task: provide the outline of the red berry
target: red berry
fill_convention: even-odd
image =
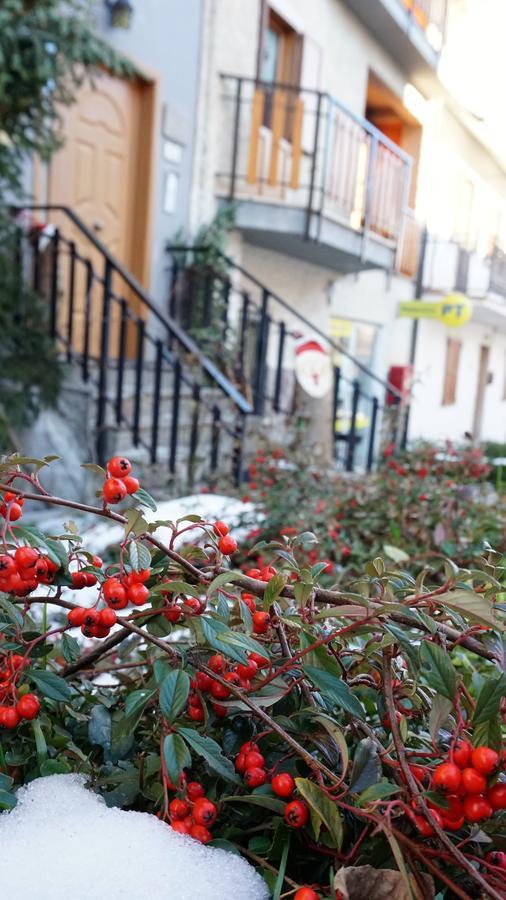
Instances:
[[[209,691],[213,681],[210,676],[205,673],[198,672],[196,676],[196,681],[198,689],[205,694]]]
[[[126,488],[127,494],[130,495],[135,494],[139,490],[140,486],[139,480],[133,476],[129,475],[121,477]]]
[[[252,568],[247,570],[246,571],[245,573],[247,577],[249,577],[253,579],[259,579],[260,577],[260,569],[258,568]]]
[[[236,672],[241,679],[246,680],[252,679],[258,671],[258,667],[254,660],[250,660],[247,665],[243,664],[239,664],[236,668]]]
[[[44,557],[40,556],[37,561],[35,567],[35,577],[38,579],[43,579],[47,576],[48,572],[48,568],[47,561]]]
[[[104,482],[103,491],[103,496],[106,503],[111,504],[118,504],[124,499],[127,493],[126,487],[123,481],[117,478],[109,478]]]
[[[241,681],[240,677],[236,671],[232,671],[227,673],[223,676],[225,681],[237,687],[241,685]]]
[[[230,695],[230,691],[223,685],[217,681],[213,681],[210,689],[210,693],[213,698],[217,700],[223,700],[227,699]]]
[[[462,777],[461,770],[455,765],[451,763],[444,763],[437,767],[434,773],[433,780],[435,788],[436,787],[453,792],[457,791],[460,786]]]
[[[133,570],[129,576],[130,580],[130,584],[140,583],[144,584],[151,576],[151,569],[148,568],[137,571]]]
[[[257,634],[263,634],[267,632],[270,624],[270,617],[268,612],[260,611],[254,613],[252,617],[253,625],[253,632]]]
[[[208,829],[201,825],[195,824],[190,827],[189,832],[191,837],[197,840],[201,843],[205,844],[212,840],[212,836]]]
[[[193,802],[200,798],[205,796],[205,791],[203,787],[200,783],[196,782],[188,782],[186,789],[187,795],[189,800]]]
[[[171,823],[171,826],[173,830],[180,834],[188,835],[190,830],[190,826],[186,823],[180,820],[176,820]]]
[[[506,870],[506,852],[498,851],[492,851],[487,853],[485,857],[486,861],[495,866],[504,870]]]
[[[506,783],[502,782],[495,785],[486,792],[486,797],[492,807],[493,810],[499,810],[506,809]]]
[[[223,718],[227,716],[228,712],[227,708],[219,704],[215,703],[212,706],[214,712],[217,718]]]
[[[149,598],[149,589],[144,584],[138,583],[134,583],[127,589],[127,600],[137,606],[141,606],[145,604]]]
[[[472,766],[484,775],[488,775],[492,774],[499,764],[499,754],[491,748],[487,746],[479,746],[472,751],[471,758]]]
[[[223,555],[230,555],[234,553],[237,549],[237,543],[234,538],[227,534],[220,539],[218,543],[218,547],[220,551]]]
[[[99,617],[99,623],[103,626],[110,628],[115,625],[117,621],[117,617],[115,611],[111,608],[107,607],[100,610]]]
[[[20,654],[12,654],[8,662],[8,668],[12,671],[18,671],[30,664],[28,659]]]
[[[218,674],[222,674],[225,670],[226,664],[224,657],[220,654],[214,654],[209,658],[208,663],[208,668],[214,672]]]
[[[11,575],[16,571],[16,564],[13,558],[7,554],[0,554],[0,578],[3,579],[7,578]]]
[[[254,751],[258,750],[257,744],[253,741],[247,741],[240,746],[239,752],[245,754]]]
[[[481,794],[485,792],[487,785],[487,781],[484,775],[483,775],[474,768],[469,767],[462,770],[462,788],[469,794]]]
[[[297,891],[294,895],[293,900],[318,900],[318,894],[313,890],[310,887],[304,886]]]
[[[414,823],[418,831],[424,837],[429,837],[434,834],[434,830],[431,824],[422,816],[414,816]],[[435,811],[431,810],[431,815],[441,828],[443,825],[442,817]]]
[[[266,658],[255,652],[253,652],[248,655],[248,659],[254,661],[259,669],[265,668],[269,666],[269,660]]]
[[[203,722],[205,719],[205,714],[204,710],[202,706],[190,705],[188,709],[188,713],[189,717],[192,721],[199,722]]]
[[[23,569],[34,568],[39,558],[39,554],[37,550],[33,548],[23,546],[16,549],[14,556],[15,563],[18,569],[23,568]]]
[[[212,826],[216,820],[217,816],[217,810],[215,804],[204,797],[196,800],[193,807],[192,815],[195,823],[201,825],[208,827]]]
[[[180,799],[175,798],[170,802],[169,809],[170,815],[172,819],[184,819],[190,812],[190,808],[189,804],[185,801]]]
[[[235,769],[238,773],[243,774],[246,769],[246,753],[239,753],[235,760]]]
[[[116,456],[110,459],[107,465],[108,473],[114,478],[122,478],[129,475],[132,467],[130,462],[126,457]]]
[[[264,766],[265,762],[264,756],[257,750],[253,750],[246,753],[245,758],[245,763],[246,769],[255,768],[261,768]]]
[[[292,795],[295,789],[295,782],[292,776],[288,773],[279,773],[272,778],[271,783],[272,790],[279,796],[286,799]]]
[[[258,767],[253,767],[246,770],[244,774],[244,779],[248,787],[252,789],[260,786],[266,783],[267,775],[265,769]]]
[[[219,520],[214,523],[213,528],[214,533],[216,536],[223,537],[227,535],[229,531],[229,527],[224,521]]]
[[[103,624],[99,621],[94,627],[94,632],[92,636],[99,638],[103,638],[108,636],[110,632],[110,628],[106,625]]]
[[[472,794],[468,796],[464,799],[463,806],[465,818],[470,823],[475,823],[488,818],[492,815],[493,811],[492,806],[484,796]]]
[[[103,593],[104,599],[108,606],[114,609],[122,609],[126,607],[128,603],[126,592],[120,581],[116,578],[108,578],[103,585]]]
[[[92,565],[96,568],[101,569],[103,565],[103,560],[97,555],[93,555],[92,560]]]
[[[2,707],[2,714],[0,718],[0,724],[10,730],[14,729],[18,725],[20,721],[20,715],[15,707]]]
[[[71,573],[72,588],[79,590],[87,586],[86,572],[85,573],[79,571]]]
[[[304,826],[308,820],[309,816],[309,811],[307,806],[303,801],[295,800],[289,803],[285,806],[284,815],[285,822],[290,826],[296,828],[300,828]]]
[[[10,521],[17,521],[21,517],[22,513],[22,507],[18,502],[14,502],[8,507],[5,503],[0,506],[0,513],[3,517],[8,519]]]
[[[40,710],[40,701],[36,695],[28,693],[21,697],[16,704],[16,710],[20,717],[24,719],[31,720],[36,718]]]
[[[87,609],[82,607],[75,607],[67,613],[67,617],[69,624],[74,627],[81,626],[84,622],[87,613]]]
[[[469,741],[463,739],[458,741],[453,751],[453,761],[459,768],[464,769],[469,766],[471,757],[472,747]]]

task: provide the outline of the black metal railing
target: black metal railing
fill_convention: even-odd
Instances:
[[[223,104],[222,142],[216,180],[217,193],[230,201],[251,200],[304,211],[302,230],[306,238],[320,240],[322,231],[322,223],[327,220],[341,224],[363,235],[362,254],[364,258],[367,239],[372,235],[396,247],[401,235],[408,197],[412,160],[406,153],[367,120],[354,114],[328,93],[226,74],[221,76]]]
[[[169,315],[187,330],[207,341],[206,352],[222,366],[227,376],[250,402],[256,415],[269,415],[273,412],[293,418],[297,416],[296,382],[294,368],[295,350],[301,338],[316,337],[335,363],[331,427],[337,464],[349,471],[359,468],[371,471],[380,442],[379,432],[383,425],[386,396],[390,396],[389,440],[397,441],[392,407],[396,407],[400,418],[404,410],[403,397],[397,388],[380,377],[325,331],[226,255],[213,250],[213,261],[209,262],[209,248],[170,246]]]
[[[252,411],[251,405],[214,362],[205,356],[177,321],[161,312],[138,282],[69,208],[62,206],[39,206],[14,209],[20,228],[25,279],[48,300],[50,332],[67,361],[79,367],[84,381],[93,384],[96,392],[96,447],[99,460],[103,461],[108,451],[108,435],[111,430],[122,433],[123,440],[130,438],[136,447],[143,447],[151,464],[165,462],[171,474],[192,483],[197,475],[224,474],[239,482],[242,475],[242,449],[246,418]],[[42,224],[34,223],[34,215],[44,218]]]

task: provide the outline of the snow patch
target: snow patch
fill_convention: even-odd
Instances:
[[[112,900],[267,900],[268,892],[264,881],[244,859],[221,849],[204,846],[188,837],[179,835],[151,814],[108,808],[102,798],[85,787],[86,777],[77,775],[55,775],[34,780],[18,791],[18,804],[12,812],[0,814],[0,845],[4,862],[1,880],[2,895],[12,900],[25,900],[35,897],[45,900],[89,900],[93,898]]]

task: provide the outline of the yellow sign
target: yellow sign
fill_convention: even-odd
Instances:
[[[351,320],[337,318],[333,316],[330,320],[330,336],[333,338],[347,338],[351,337],[353,325]]]
[[[461,327],[471,319],[472,311],[471,301],[463,294],[456,293],[447,295],[439,301],[423,301],[417,300],[400,302],[398,315],[415,319],[426,318],[437,320],[450,327]]]

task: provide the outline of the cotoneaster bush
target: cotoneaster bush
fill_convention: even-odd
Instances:
[[[490,467],[479,450],[456,451],[449,444],[443,450],[433,447],[422,447],[412,453],[394,457],[392,448],[387,448],[380,470],[373,474],[348,476],[331,471],[316,469],[304,455],[289,455],[277,448],[259,450],[249,467],[249,481],[245,486],[244,499],[255,502],[257,510],[255,519],[244,516],[245,526],[252,526],[241,551],[256,545],[259,537],[258,516],[262,517],[262,538],[277,539],[308,531],[318,534],[319,546],[307,548],[306,561],[311,564],[322,559],[327,559],[329,579],[334,581],[341,566],[358,575],[371,556],[384,555],[399,562],[410,559],[422,565],[434,559],[450,556],[458,565],[468,566],[481,554],[486,542],[496,546],[503,544],[506,524],[504,508],[487,479]],[[256,551],[248,558],[254,560]]]
[[[142,513],[156,504],[138,483],[127,459],[114,457],[105,471],[93,466],[101,480],[96,507],[81,507],[124,528],[124,536],[107,566],[87,548],[67,510],[80,506],[46,494],[37,473],[52,460],[11,459],[0,466],[2,543],[0,563],[0,805],[14,807],[16,786],[39,776],[72,771],[87,773],[109,804],[153,812],[171,828],[198,841],[237,849],[261,870],[275,899],[291,895],[299,900],[373,896],[372,885],[377,876],[398,897],[503,897],[506,863],[504,745],[504,573],[490,548],[471,571],[443,559],[439,571],[414,574],[404,565],[372,557],[357,578],[330,589],[322,586],[326,564],[312,534],[289,535],[262,548],[270,560],[245,572],[235,567],[236,539],[225,522],[206,522],[196,514],[168,525],[170,538],[163,543]],[[62,508],[61,533],[48,535],[28,525],[31,510],[38,501]],[[312,544],[318,558],[308,566],[306,547]]]

